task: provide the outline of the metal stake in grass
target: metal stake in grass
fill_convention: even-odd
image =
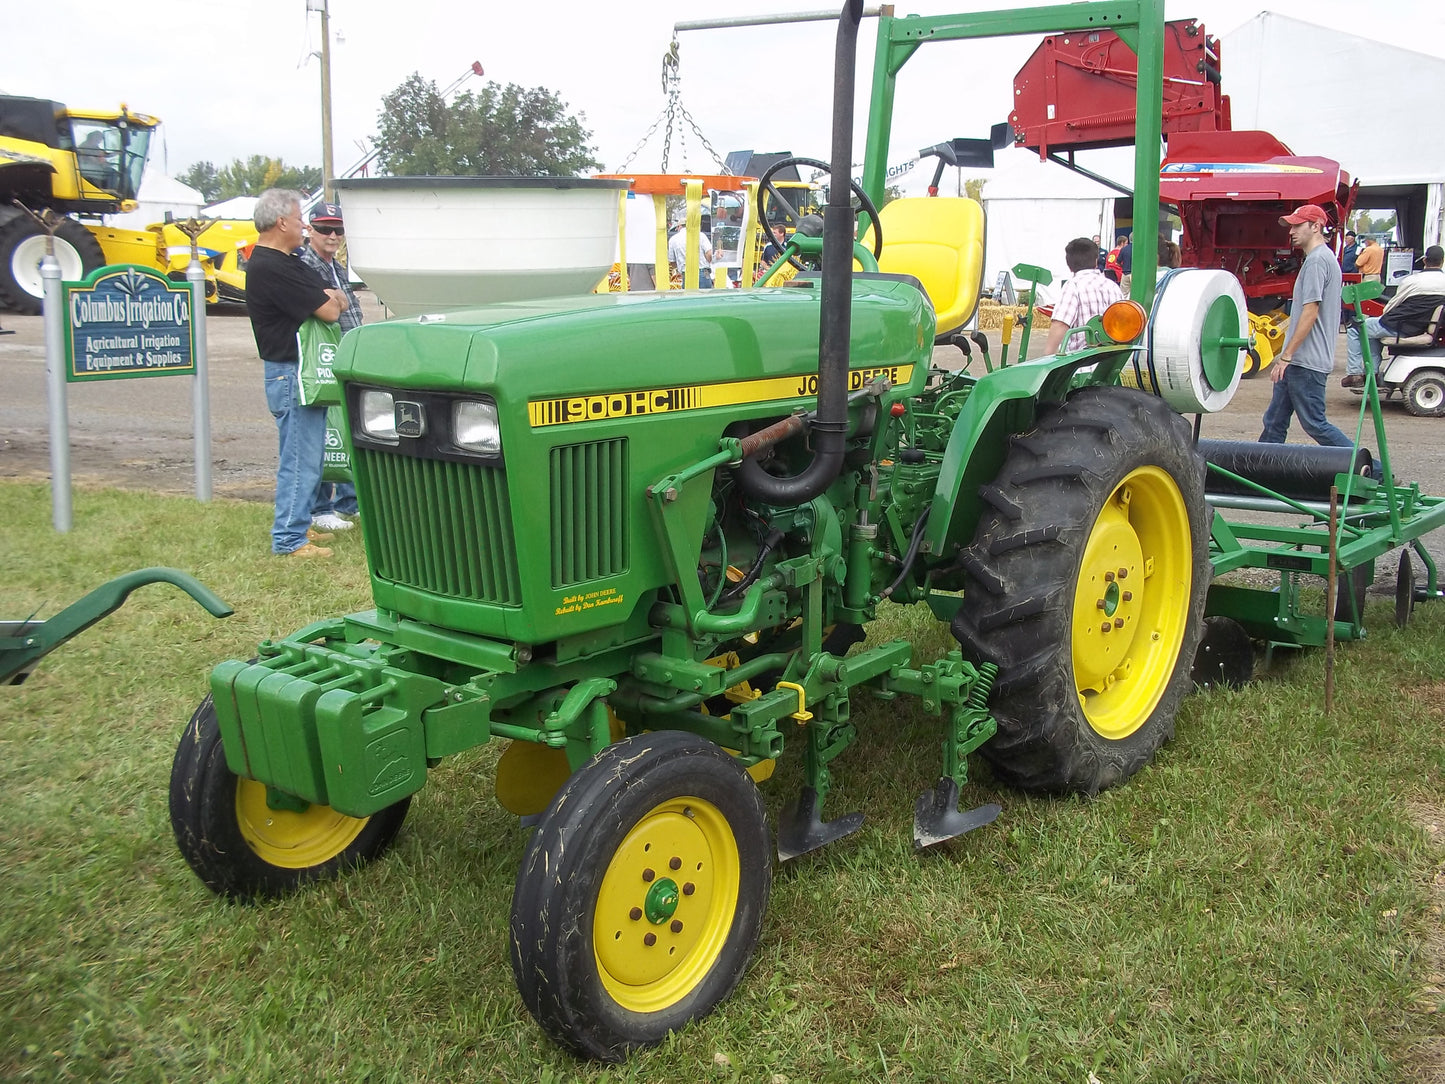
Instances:
[[[1338,487],[1332,485],[1330,491],[1329,538],[1326,604],[1325,683],[1325,701],[1324,710],[1326,715],[1332,714],[1334,683],[1334,650],[1335,638],[1334,619],[1337,588],[1337,541]]]

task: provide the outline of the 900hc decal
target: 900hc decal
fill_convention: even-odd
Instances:
[[[815,395],[817,391],[817,375],[811,374],[753,380],[604,393],[592,395],[534,400],[528,403],[530,425],[534,428],[557,425],[787,399]],[[849,391],[857,391],[876,378],[885,377],[892,385],[905,384],[912,379],[913,365],[852,369],[849,374]]]

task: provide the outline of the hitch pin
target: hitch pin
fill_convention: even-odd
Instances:
[[[776,688],[783,689],[790,689],[796,692],[798,700],[798,710],[790,716],[803,726],[813,718],[813,714],[806,710],[806,704],[805,691],[802,685],[793,682],[781,681],[777,683]]]

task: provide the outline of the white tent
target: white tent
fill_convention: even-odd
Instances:
[[[1064,246],[1073,238],[1098,236],[1105,242],[1113,228],[1116,191],[1052,162],[1041,162],[1030,151],[1010,149],[998,152],[995,169],[971,174],[986,181],[981,195],[986,217],[985,288],[992,288],[1001,273],[1021,262],[1049,269],[1053,276],[1053,292],[1069,273],[1064,260]],[[1041,297],[1052,291],[1041,290]]]
[[[253,216],[258,197],[248,196],[238,196],[204,207],[203,212],[204,216],[211,218],[242,220],[251,220]]]
[[[1266,11],[1221,38],[1222,87],[1231,99],[1233,128],[1269,131],[1298,154],[1332,157],[1362,185],[1362,195],[1415,201],[1426,245],[1440,243],[1445,192],[1445,142],[1440,139],[1439,111],[1445,99],[1445,60]],[[1362,9],[1361,20],[1368,26],[1368,14]]]
[[[194,216],[204,204],[204,196],[197,190],[148,165],[143,173],[138,195],[138,207],[135,211],[105,216],[106,225],[124,229],[142,230],[150,224],[165,220],[168,213],[177,220]]]

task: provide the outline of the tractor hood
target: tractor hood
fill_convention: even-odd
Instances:
[[[549,397],[595,395],[676,385],[814,375],[818,367],[818,288],[809,284],[747,291],[679,292],[664,294],[609,294],[529,301],[395,321],[360,328],[346,335],[333,368],[341,382],[492,393],[503,407]],[[853,287],[852,354],[874,369],[912,365],[928,366],[934,335],[934,315],[926,298],[918,288],[898,279],[859,277]]]

